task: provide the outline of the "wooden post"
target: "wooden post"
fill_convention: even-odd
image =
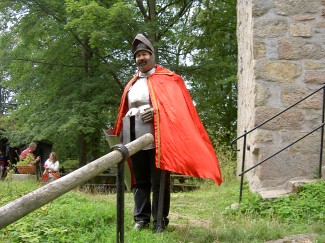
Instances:
[[[0,208],[0,229],[5,227],[37,209],[50,202],[69,191],[83,184],[95,176],[110,168],[123,160],[123,157],[121,152],[115,150],[96,160],[63,177],[48,184],[20,198],[7,204]],[[153,142],[154,138],[151,134],[146,134],[141,137],[125,145],[129,152],[129,157]]]

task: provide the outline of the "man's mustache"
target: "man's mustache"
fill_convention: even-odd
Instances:
[[[143,61],[139,61],[138,64],[139,67],[145,66],[148,62],[149,61],[144,60]]]

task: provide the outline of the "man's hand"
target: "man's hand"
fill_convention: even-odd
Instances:
[[[140,114],[142,115],[140,115],[142,120],[146,123],[152,121],[154,112],[154,109],[152,108],[149,108],[145,109],[143,113]]]

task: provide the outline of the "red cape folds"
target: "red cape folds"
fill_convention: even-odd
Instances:
[[[192,100],[183,80],[180,76],[169,70],[157,65],[156,72],[148,77],[148,84],[151,101],[154,109],[154,125],[156,149],[156,166],[164,170],[201,178],[211,178],[218,185],[222,184],[222,179],[217,157],[210,140],[193,104]],[[117,120],[112,134],[119,135],[122,129],[122,119],[128,110],[127,93],[132,84],[137,80],[137,75],[129,81],[124,90],[119,108]]]

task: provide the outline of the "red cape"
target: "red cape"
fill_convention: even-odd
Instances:
[[[192,100],[183,80],[180,76],[161,66],[157,65],[156,72],[148,77],[148,84],[150,97],[154,110],[154,125],[156,149],[156,164],[157,168],[191,176],[203,178],[211,178],[216,184],[220,185],[222,181],[218,160],[210,140],[193,104]],[[117,120],[114,127],[113,134],[118,135],[122,129],[122,119],[128,110],[127,93],[132,84],[137,80],[137,75],[129,81],[124,90],[119,108]]]

